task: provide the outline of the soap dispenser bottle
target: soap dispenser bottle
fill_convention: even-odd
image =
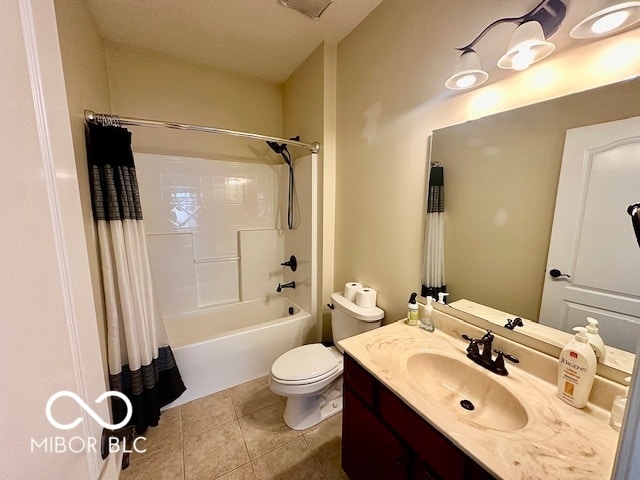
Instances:
[[[586,332],[589,342],[595,353],[598,362],[603,363],[605,359],[605,345],[603,340],[598,332],[598,322],[595,318],[587,317],[588,324],[586,327]]]
[[[442,292],[438,292],[438,303],[442,304],[446,304],[446,302],[445,297],[449,295],[449,293]]]
[[[418,326],[418,311],[419,307],[416,301],[417,293],[413,292],[410,296],[408,304],[407,320],[406,323],[411,326]]]
[[[433,309],[432,303],[433,299],[431,296],[427,296],[426,299],[427,303],[424,309],[424,316],[420,320],[420,328],[424,330],[430,332],[434,332],[435,328],[433,321],[431,317]]]
[[[577,332],[575,336],[561,352],[559,360],[558,377],[557,396],[568,404],[577,408],[583,408],[586,406],[596,374],[597,362],[595,354],[589,343],[585,327],[574,327]]]

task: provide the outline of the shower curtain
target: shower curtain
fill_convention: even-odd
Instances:
[[[421,295],[425,297],[430,296],[437,300],[439,292],[446,292],[444,261],[444,168],[435,162],[430,168],[427,202],[422,267],[422,290]]]
[[[160,408],[178,398],[186,390],[169,346],[153,292],[151,274],[146,245],[139,194],[131,145],[131,133],[124,128],[89,124],[87,128],[87,148],[94,220],[97,227],[107,328],[107,345],[110,389],[125,393],[132,403],[133,415],[130,424],[135,425],[138,434],[144,433],[148,426],[157,426],[160,415]],[[126,415],[124,402],[117,401],[112,404],[114,422],[119,423]]]

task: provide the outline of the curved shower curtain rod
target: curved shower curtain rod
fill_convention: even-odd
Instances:
[[[97,113],[90,110],[84,109],[84,117],[86,122],[103,125],[112,125],[116,126],[123,125],[172,128],[173,129],[198,131],[208,133],[212,133],[243,137],[266,141],[273,141],[299,147],[305,148],[309,150],[313,153],[318,153],[320,149],[320,145],[318,142],[308,143],[276,137],[253,133],[223,129],[208,126],[142,119],[123,117],[112,114]]]

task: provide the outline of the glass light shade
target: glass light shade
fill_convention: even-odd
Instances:
[[[512,35],[507,52],[498,60],[498,67],[504,69],[524,70],[530,65],[545,58],[554,51],[555,46],[552,42],[546,41],[541,24],[537,21],[528,21],[518,26]]]
[[[570,37],[577,39],[584,39],[611,34],[615,32],[619,31],[640,21],[640,1],[628,1],[624,2],[607,0],[609,1],[596,1],[591,11],[592,13],[574,27],[570,32]]]
[[[445,83],[446,88],[453,90],[462,90],[474,87],[483,84],[488,78],[488,73],[482,69],[479,56],[473,49],[462,53],[458,61],[454,73]]]

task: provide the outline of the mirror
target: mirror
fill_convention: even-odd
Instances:
[[[566,130],[640,115],[640,79],[634,79],[504,112],[435,131],[432,136],[431,161],[444,165],[445,185],[445,274],[449,305],[463,299],[536,322],[539,314],[558,182]],[[528,335],[527,328],[517,330],[519,335]],[[628,235],[634,236],[630,222]],[[546,336],[533,333],[536,339]]]

